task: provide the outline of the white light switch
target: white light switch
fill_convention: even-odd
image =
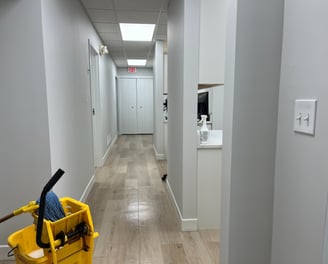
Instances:
[[[294,131],[296,132],[314,135],[315,131],[315,127],[316,111],[317,100],[313,99],[310,99],[306,100],[295,100],[295,104],[294,123]]]

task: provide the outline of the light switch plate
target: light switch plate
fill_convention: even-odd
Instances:
[[[308,99],[304,100],[295,100],[294,124],[294,131],[297,132],[312,135],[314,135],[315,131],[316,110],[317,106],[317,100],[315,99]]]

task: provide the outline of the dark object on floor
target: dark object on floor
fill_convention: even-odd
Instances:
[[[161,179],[163,180],[161,181],[166,181],[167,175],[168,174],[164,174]]]

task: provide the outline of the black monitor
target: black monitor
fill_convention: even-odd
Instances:
[[[200,120],[201,120],[201,115],[207,115],[207,121],[210,121],[209,110],[209,92],[207,91],[205,92],[199,92],[198,94],[198,98],[197,115],[197,119]]]

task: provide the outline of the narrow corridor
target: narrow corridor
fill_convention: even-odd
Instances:
[[[94,221],[95,229],[101,233],[97,240],[94,255],[94,264],[101,264],[113,263],[118,264],[131,263],[135,264],[186,263],[219,263],[219,233],[210,230],[198,232],[179,232],[179,225],[164,184],[161,180],[161,176],[166,172],[166,162],[156,160],[152,149],[152,136],[146,135],[125,135],[119,137],[113,148],[109,158],[105,165],[98,169],[94,186],[88,198],[87,202],[90,206]]]
[[[219,235],[217,231],[207,230],[196,232],[179,232],[179,225],[164,182],[160,178],[166,171],[166,161],[156,161],[152,146],[152,135],[125,135],[119,137],[111,152],[110,156],[105,165],[97,170],[95,182],[86,202],[89,204],[94,223],[95,229],[101,234],[96,240],[93,262],[95,264],[174,264],[219,264]],[[0,264],[8,264],[15,263],[14,261],[0,261]]]

